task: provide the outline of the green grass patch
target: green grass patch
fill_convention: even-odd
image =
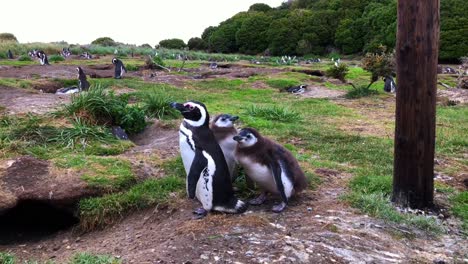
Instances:
[[[459,217],[462,221],[464,230],[468,235],[468,191],[462,191],[458,193],[453,195],[450,199],[452,206],[451,210],[455,216]]]
[[[0,86],[4,86],[16,88],[31,88],[33,83],[33,82],[29,80],[10,78],[0,78]]]
[[[266,84],[273,88],[281,89],[299,85],[302,83],[295,79],[268,79],[270,80],[266,80]]]
[[[122,261],[114,257],[106,255],[95,255],[87,253],[78,253],[74,255],[73,256],[70,261],[69,264],[118,264],[122,263]]]
[[[454,107],[437,107],[437,115],[436,138],[436,152],[442,154],[457,157],[463,159],[463,153],[468,153],[468,138],[466,134],[468,130],[468,107],[464,106],[456,106]],[[468,166],[468,162],[464,165]]]
[[[371,96],[372,95],[376,95],[380,93],[378,91],[373,89],[367,85],[360,85],[355,87],[354,87],[346,93],[345,97],[349,99],[354,99]]]
[[[290,123],[294,122],[298,122],[302,120],[301,114],[297,112],[286,107],[274,105],[272,106],[261,106],[251,105],[245,109],[245,114],[255,117],[262,118],[271,121],[277,121]]]
[[[112,223],[129,211],[145,208],[167,202],[170,194],[175,192],[179,192],[183,190],[186,182],[181,177],[173,176],[169,176],[159,179],[150,179],[135,185],[125,192],[112,194],[101,197],[84,199],[80,201],[79,207],[80,221],[81,225],[84,230],[90,230],[101,227]]]
[[[105,190],[112,191],[121,190],[130,187],[135,181],[135,179],[130,162],[119,158],[109,157],[104,157],[84,155],[68,155],[55,159],[55,165],[60,168],[70,168],[78,170],[82,173],[81,179],[85,181],[89,186]]]
[[[50,62],[58,62],[65,61],[65,58],[60,55],[54,55],[56,54],[49,56],[48,59]]]
[[[16,264],[16,260],[15,256],[9,253],[1,252],[0,253],[0,263],[3,264]]]
[[[174,98],[165,91],[167,90],[163,88],[161,89],[157,89],[155,88],[151,90],[146,90],[139,93],[136,95],[142,100],[143,104],[142,108],[146,115],[150,117],[155,117],[159,119],[170,119],[177,118],[180,116],[179,112],[174,109],[170,107],[170,103],[174,102]]]

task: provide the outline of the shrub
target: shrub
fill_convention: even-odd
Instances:
[[[178,114],[176,110],[170,107],[170,103],[174,101],[172,97],[167,94],[164,89],[158,90],[154,89],[140,94],[138,95],[142,98],[144,104],[143,109],[147,116],[151,117],[155,117],[159,119],[162,119],[166,117],[173,118],[177,118]]]
[[[341,63],[336,66],[335,65],[326,70],[326,75],[329,77],[335,78],[341,80],[342,82],[346,82],[345,77],[349,70],[348,66],[346,64],[342,63]]]
[[[190,38],[187,44],[189,50],[203,50],[207,49],[207,45],[203,39],[196,37],[192,38]]]
[[[18,61],[32,61],[31,57],[30,57],[27,55],[21,55],[18,59]]]
[[[187,46],[183,40],[175,38],[171,39],[166,39],[159,42],[160,47],[172,49],[182,49],[186,47]]]
[[[0,33],[0,43],[5,42],[14,42],[18,43],[18,41],[14,34],[10,33]]]
[[[356,87],[353,84],[353,88],[349,91],[348,90],[347,94],[344,96],[349,99],[354,99],[368,96],[378,94],[378,91],[370,88],[371,87],[367,85],[363,85]]]
[[[146,43],[144,45],[143,43],[140,47],[140,48],[151,49],[152,49],[152,46]]]
[[[117,46],[117,44],[112,38],[108,37],[100,37],[102,38],[97,38],[97,39],[91,42],[91,44],[105,46]]]
[[[52,55],[48,57],[48,60],[51,62],[55,62],[62,61],[66,60],[60,55]]]
[[[274,106],[259,107],[254,105],[252,105],[246,109],[246,113],[251,116],[264,118],[264,119],[283,122],[294,122],[302,120],[301,115],[297,112],[281,106],[272,105]]]
[[[71,103],[65,106],[65,110],[68,114],[77,116],[86,122],[91,124],[110,125],[116,125],[121,126],[128,134],[137,133],[144,129],[146,125],[144,113],[142,109],[128,105],[128,100],[124,97],[119,97],[111,92],[106,92],[100,85],[95,87],[92,87],[88,90],[72,97]]]
[[[371,72],[371,81],[370,79],[371,84],[376,81],[377,81],[379,77],[383,77],[393,75],[396,65],[394,52],[387,52],[387,48],[384,46],[379,46],[379,50],[375,53],[367,53],[361,62],[362,64],[362,68],[367,71]]]

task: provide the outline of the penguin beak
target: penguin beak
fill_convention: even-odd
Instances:
[[[181,112],[187,111],[186,110],[183,104],[177,103],[178,102],[173,102],[169,105],[173,108]]]
[[[244,138],[238,135],[237,135],[233,137],[233,141],[234,140],[238,142],[242,140]]]
[[[239,119],[239,116],[232,116],[228,119],[233,122]]]

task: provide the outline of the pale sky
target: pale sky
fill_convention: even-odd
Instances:
[[[255,3],[265,3],[272,7],[278,7],[284,0],[170,0],[166,1],[150,0],[113,0],[79,0],[75,1],[59,0],[5,0],[1,2],[0,25],[0,33],[6,32],[15,34],[20,43],[66,41],[71,44],[87,44],[99,37],[110,37],[116,41],[124,43],[141,45],[147,43],[153,46],[161,40],[171,38],[179,38],[187,42],[190,37],[200,37],[204,29],[209,26],[217,26],[221,22],[241,11],[247,11],[250,6]]]

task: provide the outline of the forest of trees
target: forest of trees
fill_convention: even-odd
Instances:
[[[265,4],[254,4],[245,12],[241,12],[215,26],[211,26],[205,29],[201,37],[189,39],[189,48],[209,50],[213,52],[276,55],[323,55],[333,52],[344,54],[359,54],[376,50],[381,44],[394,49],[396,38],[396,32],[397,0],[290,0],[275,9]],[[440,59],[444,61],[454,61],[463,56],[468,56],[468,6],[464,0],[441,0],[441,11]]]

